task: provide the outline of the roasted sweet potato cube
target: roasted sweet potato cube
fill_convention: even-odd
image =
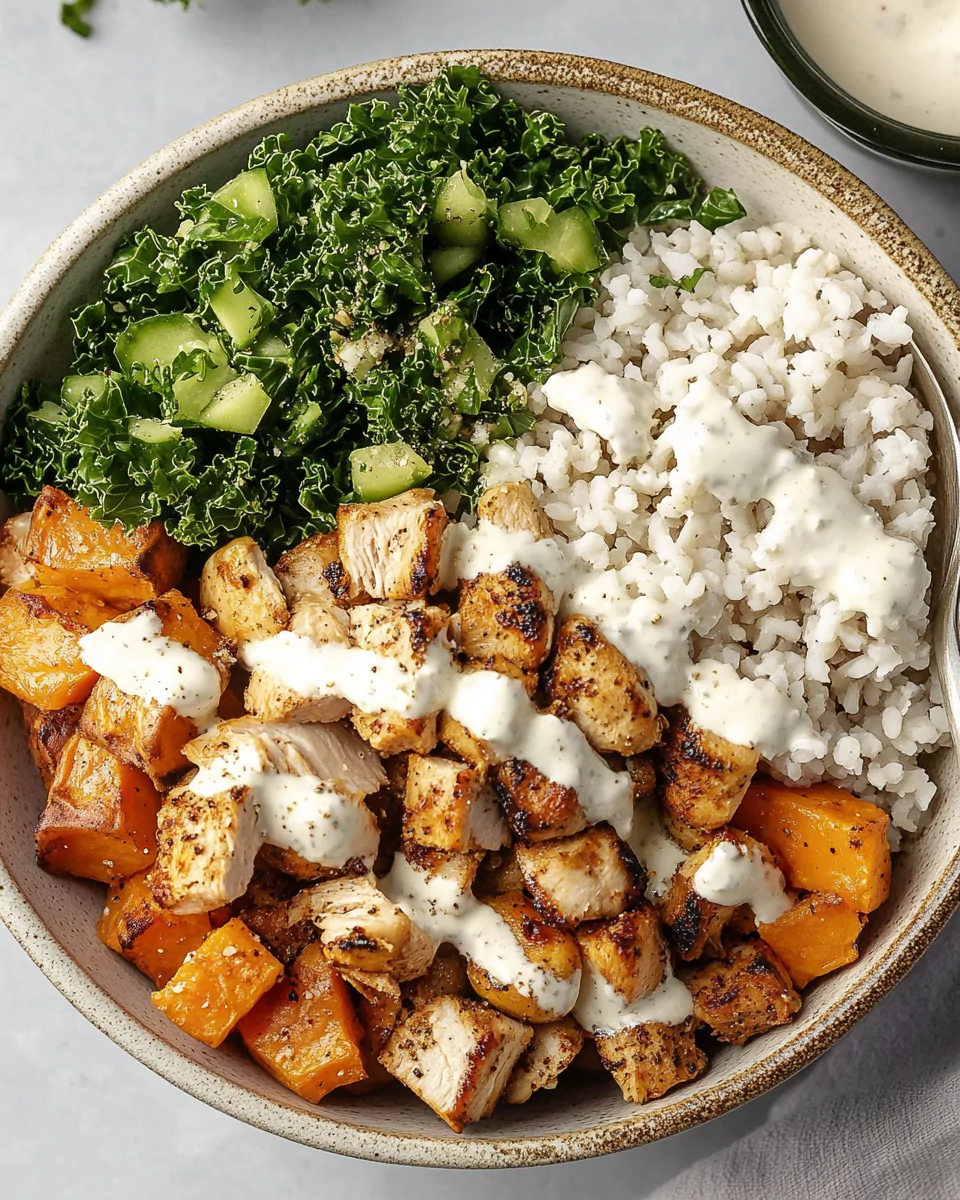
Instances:
[[[789,1021],[801,1006],[801,999],[794,989],[786,968],[769,946],[758,938],[737,945],[725,959],[707,961],[697,965],[685,975],[684,982],[692,994],[696,1018],[708,1026],[717,1040],[741,1046],[750,1038]]]
[[[43,868],[55,874],[68,874],[104,882],[131,875],[151,864],[156,856],[156,826],[159,798],[151,782],[139,771],[121,762],[104,749],[74,734],[65,746],[36,833],[38,860]]]
[[[697,726],[683,708],[674,711],[657,755],[660,772],[659,793],[661,803],[681,821],[694,828],[717,829],[729,822],[756,771],[760,753]]]
[[[669,952],[661,931],[658,916],[652,906],[646,904],[615,918],[582,924],[576,930],[576,938],[582,955],[626,1003],[630,1004],[654,992],[663,981],[669,960]]]
[[[793,907],[772,923],[758,925],[757,929],[764,941],[777,955],[788,971],[795,987],[803,989],[811,980],[857,960],[858,954],[857,941],[865,920],[848,902],[838,896],[820,893],[811,893],[796,901]]]
[[[238,1030],[251,1056],[278,1081],[304,1099],[316,1103],[336,1088],[366,1078],[361,1047],[363,1032],[352,1005],[349,989],[336,970],[328,964],[318,946],[308,946],[294,963],[290,980],[282,980],[239,1022]]]
[[[597,825],[572,837],[516,847],[517,857],[527,888],[538,908],[548,919],[572,928],[584,922],[617,916],[638,902],[642,894],[643,872],[631,850],[608,825]]]
[[[777,855],[791,884],[798,889],[826,892],[842,897],[858,912],[872,913],[890,894],[891,858],[887,834],[889,815],[873,804],[827,783],[791,788],[765,777],[752,783],[732,822],[765,844]]]
[[[98,680],[84,710],[80,728],[84,736],[101,744],[122,760],[140,768],[162,789],[168,788],[189,765],[182,749],[197,733],[197,723],[168,706],[160,705],[155,701],[123,692],[113,681],[103,677]],[[160,618],[162,634],[194,651],[217,668],[223,690],[229,681],[231,658],[227,642],[199,616],[190,601],[177,591],[171,591],[118,618],[118,623],[131,620],[144,611],[152,611]]]
[[[97,679],[97,673],[82,660],[79,639],[116,615],[116,610],[95,597],[71,592],[61,587],[40,587],[27,591],[9,589],[0,599],[0,687],[43,711],[56,710],[86,701]]]
[[[508,824],[515,835],[528,841],[538,841],[574,835],[587,827],[587,819],[575,790],[549,779],[529,763],[513,757],[501,763],[495,770],[495,787]]]
[[[43,489],[34,506],[25,545],[25,554],[40,584],[60,586],[103,597],[118,607],[135,605],[178,585],[186,563],[187,549],[166,535],[162,522],[157,521],[126,534],[121,525],[107,526],[92,518],[87,509],[78,506],[68,495],[48,485]]]
[[[708,1063],[707,1055],[696,1045],[695,1036],[696,1023],[691,1019],[680,1025],[650,1023],[631,1027],[611,1035],[596,1038],[595,1045],[604,1066],[613,1076],[627,1102],[640,1103],[662,1096],[674,1087],[695,1079],[706,1070]]]
[[[283,976],[283,966],[238,917],[210,933],[199,948],[187,957],[169,982],[152,996],[153,1004],[185,1032],[212,1047],[219,1046],[239,1022]]]
[[[129,961],[150,978],[156,987],[161,988],[171,979],[189,953],[195,952],[214,927],[209,913],[179,916],[161,908],[155,900],[147,878],[147,871],[142,871],[123,881],[122,885],[110,891],[98,925],[98,934],[101,940]]]
[[[21,701],[29,748],[45,788],[49,791],[61,755],[66,744],[78,728],[82,710],[81,705],[72,705],[63,709],[46,712]]]
[[[425,598],[433,588],[438,574],[442,544],[447,518],[443,505],[429,489],[413,489],[379,503],[341,505],[337,515],[339,559],[348,582],[348,598],[353,603],[362,592],[376,600]]]
[[[507,1086],[515,1064],[533,1036],[530,1028],[486,1005],[449,995],[437,997],[418,1006],[398,1025],[380,1058],[383,1066],[432,1108],[455,1132],[462,1132],[467,1125],[490,1115]]]
[[[251,537],[239,537],[218,549],[205,561],[200,582],[200,607],[203,614],[223,636],[238,642],[263,639],[275,635],[287,627],[289,614],[286,600],[279,581],[268,565],[258,544]]]

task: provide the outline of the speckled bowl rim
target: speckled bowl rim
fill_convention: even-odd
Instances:
[[[540,1165],[578,1160],[629,1148],[677,1133],[724,1113],[787,1079],[837,1041],[901,979],[934,939],[960,902],[960,851],[958,847],[916,911],[905,920],[868,979],[836,1000],[811,1028],[794,1032],[787,1026],[782,1041],[755,1064],[714,1085],[708,1074],[695,1092],[680,1091],[673,1102],[652,1112],[639,1107],[624,1118],[600,1127],[532,1137],[471,1137],[459,1139],[394,1134],[301,1111],[280,1101],[268,1100],[203,1068],[149,1030],[105,992],[52,936],[0,858],[0,919],[55,986],[94,1025],[141,1062],[189,1094],[256,1127],[317,1148],[375,1161],[422,1166],[483,1168]],[[952,338],[960,347],[960,290],[933,255],[870,188],[823,152],[770,119],[698,87],[629,66],[569,54],[501,49],[416,54],[352,67],[289,86],[249,102],[189,132],[143,162],[90,206],[45,252],[0,314],[0,374],[6,369],[18,341],[46,299],[90,245],[161,182],[197,158],[264,124],[328,103],[390,89],[400,82],[426,83],[446,64],[476,62],[492,80],[573,88],[637,101],[700,124],[771,159],[819,192],[863,230],[904,273],[935,310]]]

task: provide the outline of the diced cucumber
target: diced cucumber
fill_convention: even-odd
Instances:
[[[256,339],[261,329],[271,321],[273,316],[273,305],[241,279],[233,263],[226,267],[226,278],[211,296],[210,305],[217,318],[238,349],[244,349]]]
[[[440,360],[444,388],[451,401],[455,402],[467,386],[472,372],[478,398],[488,398],[493,384],[503,365],[477,331],[460,314],[456,304],[446,303],[420,322],[419,330],[425,341],[435,349]]]
[[[488,397],[496,377],[503,368],[503,361],[497,360],[487,342],[472,328],[464,344],[463,353],[458,366],[461,371],[469,367],[473,369],[478,390],[482,396]]]
[[[65,418],[65,414],[62,408],[53,401],[48,400],[41,403],[40,407],[28,414],[28,418],[52,425],[60,424]]]
[[[129,432],[131,437],[147,443],[154,444],[177,440],[182,436],[182,430],[169,422],[150,418],[131,418],[129,425]]]
[[[431,474],[432,468],[408,443],[400,442],[366,447],[354,450],[349,457],[353,489],[361,501],[374,502],[392,497],[424,481]]]
[[[147,318],[130,324],[118,337],[115,349],[117,360],[124,373],[143,382],[147,372],[172,365],[179,354],[202,350],[209,356],[210,361],[202,376],[187,376],[174,383],[173,392],[178,404],[178,416],[190,420],[196,420],[221,388],[237,378],[237,373],[228,365],[226,353],[218,339],[205,331],[189,317],[183,314],[167,314]]]
[[[265,391],[256,376],[248,373],[233,379],[220,389],[198,418],[200,424],[220,430],[240,434],[254,434],[272,399]]]
[[[213,200],[244,219],[256,228],[256,235],[249,240],[262,241],[278,230],[279,224],[276,204],[268,176],[262,168],[242,172],[213,193]]]
[[[439,190],[432,215],[432,232],[444,246],[478,246],[484,243],[488,234],[487,215],[487,197],[483,190],[461,169],[444,181]]]
[[[540,247],[563,272],[588,273],[597,270],[603,261],[603,247],[594,222],[581,208],[575,206],[552,216],[546,224],[542,243]]]
[[[283,452],[286,457],[301,453],[303,445],[321,419],[322,413],[320,404],[312,401],[292,422]]]
[[[61,397],[64,403],[75,404],[89,394],[95,399],[101,396],[106,387],[107,379],[105,375],[101,373],[96,374],[67,376],[63,381],[61,389]]]
[[[502,239],[526,249],[546,253],[557,268],[565,272],[588,273],[596,270],[603,262],[603,247],[595,224],[585,211],[575,206],[557,214],[544,199],[531,199],[503,204],[498,211],[499,232]]]
[[[497,213],[499,232],[502,239],[530,250],[541,250],[546,224],[554,214],[553,207],[543,198],[532,198],[524,200],[511,202],[500,206]]]
[[[249,349],[248,354],[252,356],[291,361],[293,357],[291,348],[286,342],[274,333],[267,332],[260,335]]]
[[[480,246],[447,246],[434,250],[429,256],[430,265],[436,284],[441,287],[476,263],[483,256]]]

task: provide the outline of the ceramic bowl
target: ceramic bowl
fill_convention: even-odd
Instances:
[[[502,1107],[492,1119],[456,1137],[408,1091],[345,1099],[337,1094],[315,1107],[280,1087],[233,1046],[213,1051],[185,1037],[151,1006],[149,982],[96,940],[95,925],[103,900],[103,888],[45,875],[35,865],[32,832],[43,798],[13,703],[0,711],[0,916],[46,975],[94,1024],[149,1067],[191,1094],[256,1126],[315,1147],[380,1161],[450,1167],[520,1166],[574,1160],[626,1148],[689,1128],[762,1093],[808,1063],[845,1033],[919,958],[960,900],[960,781],[954,752],[941,752],[930,765],[941,790],[930,827],[897,861],[891,899],[869,924],[859,962],[810,988],[798,1019],[739,1048],[722,1048],[703,1078],[643,1107],[626,1105],[611,1082],[602,1078],[537,1094],[524,1108]],[[644,124],[658,125],[710,180],[735,188],[755,221],[796,221],[911,315],[919,345],[944,385],[950,410],[960,405],[960,293],[934,258],[869,188],[815,148],[758,114],[692,86],[624,66],[565,55],[519,51],[481,51],[419,55],[362,66],[303,82],[251,102],[188,134],[153,156],[100,198],[47,251],[0,317],[0,401],[6,406],[24,377],[57,379],[69,361],[68,312],[90,293],[119,239],[145,221],[173,224],[173,201],[185,186],[223,181],[241,168],[250,149],[266,134],[281,131],[303,140],[339,119],[352,101],[390,93],[399,82],[427,83],[445,63],[476,61],[501,89],[522,104],[554,110],[575,133],[634,134]],[[948,410],[936,404],[941,535],[932,555],[938,580],[955,581],[956,441]],[[948,704],[959,714],[954,583],[939,598],[935,635]]]

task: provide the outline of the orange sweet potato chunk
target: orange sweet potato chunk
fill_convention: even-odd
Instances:
[[[768,846],[779,858],[790,883],[797,889],[832,893],[847,901],[857,912],[870,913],[886,900],[890,890],[891,858],[887,837],[888,815],[875,805],[831,785],[819,784],[794,789],[762,776],[752,783],[730,823]]]
[[[69,496],[55,488],[48,486],[43,489],[34,506],[25,545],[25,557],[32,566],[38,583],[62,586],[105,598],[119,606],[129,606],[158,595],[177,585],[185,567],[187,550],[165,534],[162,522],[157,521],[126,534],[119,524],[109,527],[95,520]]]
[[[28,737],[28,745],[46,791],[51,787],[58,763],[67,742],[77,730],[82,712],[82,705],[72,705],[62,709],[45,712],[21,700],[24,722]]]
[[[783,963],[796,987],[803,988],[812,980],[856,960],[858,956],[857,941],[865,920],[847,901],[836,895],[812,893],[800,899],[775,922],[758,925],[760,936],[775,952]]]
[[[172,978],[188,954],[197,950],[214,927],[209,913],[181,915],[171,913],[159,906],[153,896],[145,870],[125,880],[119,888],[111,889],[98,924],[98,935],[104,943],[128,960],[152,980],[156,987],[161,988]]]
[[[306,1100],[316,1103],[334,1089],[366,1079],[361,1048],[363,1032],[352,1005],[349,988],[334,968],[327,962],[318,944],[307,946],[293,965],[291,978],[278,983],[239,1024],[239,1031],[252,1057],[282,1084]]]
[[[106,677],[98,679],[85,706],[80,728],[84,736],[108,749],[123,761],[140,768],[161,789],[168,787],[189,766],[182,749],[198,733],[196,724],[173,709],[123,692]],[[159,618],[163,635],[190,648],[215,665],[220,673],[222,688],[228,683],[230,658],[227,643],[197,612],[191,602],[178,591],[174,590],[116,618],[118,622],[128,621],[145,611],[154,611]]]
[[[153,1004],[185,1032],[212,1047],[219,1046],[239,1022],[283,976],[283,966],[238,917],[234,918],[207,936],[200,947],[187,957],[167,984],[152,995]]]
[[[0,597],[0,686],[24,701],[44,711],[55,710],[83,702],[89,696],[98,675],[81,660],[79,639],[116,615],[116,610],[97,598],[73,592],[60,587],[39,587],[26,590],[10,589]]]
[[[75,733],[64,747],[36,833],[38,860],[43,868],[55,874],[66,874],[107,882],[133,874],[153,863],[156,856],[156,825],[160,799],[153,785],[141,771],[122,763],[104,749]]]

